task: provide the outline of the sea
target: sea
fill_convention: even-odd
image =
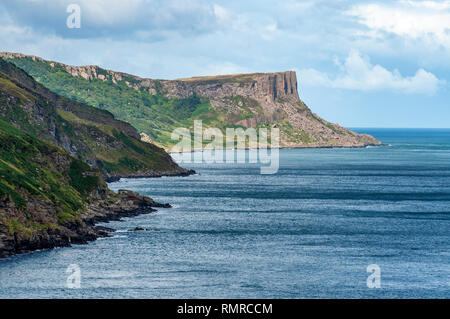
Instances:
[[[0,260],[0,298],[450,298],[450,129],[361,129],[357,132],[371,134],[383,142],[385,146],[354,149],[281,149],[278,174],[261,175],[259,164],[183,164],[197,171],[193,176],[144,179],[124,179],[109,185],[113,190],[128,189],[150,196],[158,202],[170,203],[174,208],[160,209],[155,213],[103,224],[118,230],[111,237],[100,239],[85,245],[39,251]],[[128,231],[140,226],[147,231]]]

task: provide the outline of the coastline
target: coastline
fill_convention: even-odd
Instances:
[[[171,208],[170,204],[164,204],[158,203],[149,197],[127,190],[119,190],[117,194],[111,192],[94,199],[85,212],[79,215],[80,219],[67,222],[60,228],[53,229],[39,232],[28,238],[15,234],[11,235],[9,239],[3,241],[3,246],[0,246],[0,259],[20,254],[32,252],[37,250],[50,249],[58,247],[69,247],[74,244],[86,244],[99,238],[105,237],[109,237],[111,232],[116,230],[106,227],[96,225],[99,223],[106,223],[110,221],[117,221],[127,217],[134,217],[140,215],[153,213],[157,211],[155,208]],[[155,173],[145,174],[121,175],[109,176],[105,178],[105,182],[109,183],[118,181],[122,178],[160,178],[164,176],[173,177],[186,177],[197,173],[193,170],[186,169],[180,172],[170,172],[159,174]],[[370,146],[379,147],[389,145],[387,144],[368,144],[363,146],[328,146],[306,147],[280,147],[276,149],[320,149],[365,148]],[[250,150],[250,148],[237,148],[231,150]],[[192,150],[191,153],[206,150]],[[171,152],[174,154],[179,154],[183,152]]]
[[[2,238],[0,249],[0,259],[44,249],[51,249],[59,247],[70,247],[74,244],[86,244],[99,238],[110,237],[110,233],[116,230],[102,226],[97,226],[98,223],[106,223],[110,221],[119,221],[126,217],[134,217],[140,215],[153,213],[157,211],[155,208],[171,208],[171,204],[163,204],[156,202],[150,197],[140,195],[135,192],[127,190],[119,190],[117,194],[112,192],[108,194],[102,199],[93,201],[89,206],[85,212],[79,215],[79,219],[67,221],[59,227],[52,229],[41,230],[30,235],[29,237],[17,234],[9,234],[9,238]],[[8,235],[0,234],[4,237],[8,237]]]
[[[185,177],[196,174],[196,171],[191,169],[185,169],[184,171],[180,172],[155,173],[143,174],[139,174],[119,175],[115,175],[105,176],[105,182],[110,183],[119,181],[122,178],[151,178],[172,177]]]
[[[369,147],[378,147],[389,146],[389,144],[380,143],[380,144],[369,143],[364,145],[352,146],[285,146],[273,148],[269,146],[266,148],[270,150],[273,149],[361,149]],[[189,152],[175,151],[166,150],[167,153],[172,154],[177,154],[188,153],[208,151],[212,151],[215,149],[207,148],[201,149],[193,149]],[[237,150],[258,150],[261,148],[251,148],[248,147],[244,148],[221,148],[217,150],[227,151],[230,150],[232,151]],[[147,177],[149,176],[144,176]]]

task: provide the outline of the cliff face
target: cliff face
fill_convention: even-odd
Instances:
[[[345,147],[359,147],[369,145],[377,145],[382,144],[370,135],[357,134],[341,126],[325,121],[311,111],[299,97],[296,73],[292,71],[264,74],[244,74],[210,77],[200,77],[170,81],[161,81],[162,90],[166,91],[168,96],[180,98],[185,98],[194,92],[200,96],[207,97],[214,109],[226,109],[226,113],[230,115],[230,124],[256,128],[260,126],[279,127],[281,135],[281,146],[288,147],[322,147],[326,146]],[[245,112],[245,109],[249,109],[252,116],[247,116],[243,119],[239,119],[239,115]],[[141,88],[152,82],[142,80]],[[155,89],[150,86],[150,90]]]
[[[56,71],[63,70],[74,81],[72,89],[83,87],[85,82],[90,84],[83,94],[83,88],[77,98],[91,105],[107,109],[118,117],[134,125],[145,139],[169,149],[174,142],[168,138],[175,127],[192,127],[193,120],[202,119],[205,127],[216,127],[221,128],[238,126],[247,127],[278,127],[280,131],[280,147],[362,147],[368,145],[380,145],[379,141],[368,135],[360,135],[338,125],[325,121],[311,111],[298,96],[298,85],[295,72],[291,71],[264,74],[260,73],[188,78],[175,80],[162,80],[146,79],[128,74],[107,70],[94,66],[85,66],[77,67],[43,60],[39,58],[8,53],[0,54],[22,68],[51,89],[67,96],[71,95],[66,85],[61,85]],[[117,99],[109,100],[102,95],[105,90],[109,90],[113,95],[117,94]],[[119,102],[122,96],[127,97]]]

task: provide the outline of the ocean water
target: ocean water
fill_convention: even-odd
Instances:
[[[450,130],[360,129],[358,131],[371,134],[390,145],[360,149],[280,149],[280,171],[274,175],[259,175],[259,166],[246,164],[199,164],[185,165],[198,171],[198,175],[183,178],[127,179],[109,185],[114,189],[131,189],[153,197],[156,201],[172,203],[174,208],[107,224],[118,230],[111,238],[101,239],[89,244],[32,253],[0,260],[0,298],[301,298],[450,298]],[[67,267],[77,263],[81,272],[81,289],[66,288]],[[380,267],[380,288],[367,288],[368,266],[374,264]],[[127,232],[137,226],[152,229],[145,232]]]

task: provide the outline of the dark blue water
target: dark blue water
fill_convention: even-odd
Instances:
[[[450,130],[359,129],[359,131],[372,134],[390,146],[361,149],[288,149],[280,151],[280,169],[277,175],[260,175],[258,165],[204,164],[188,165],[198,171],[199,175],[183,178],[124,180],[110,185],[113,189],[128,188],[151,196],[156,200],[173,204],[174,208],[109,224],[119,230],[113,238],[101,239],[90,244],[33,253],[0,261],[0,298],[30,297],[87,298],[225,298],[302,298],[306,297],[351,298],[448,298],[450,294]],[[66,289],[66,269],[71,264],[78,264],[81,270],[81,289]],[[381,288],[367,288],[367,268],[372,263],[381,268]],[[153,229],[147,232],[126,232],[136,226]]]

